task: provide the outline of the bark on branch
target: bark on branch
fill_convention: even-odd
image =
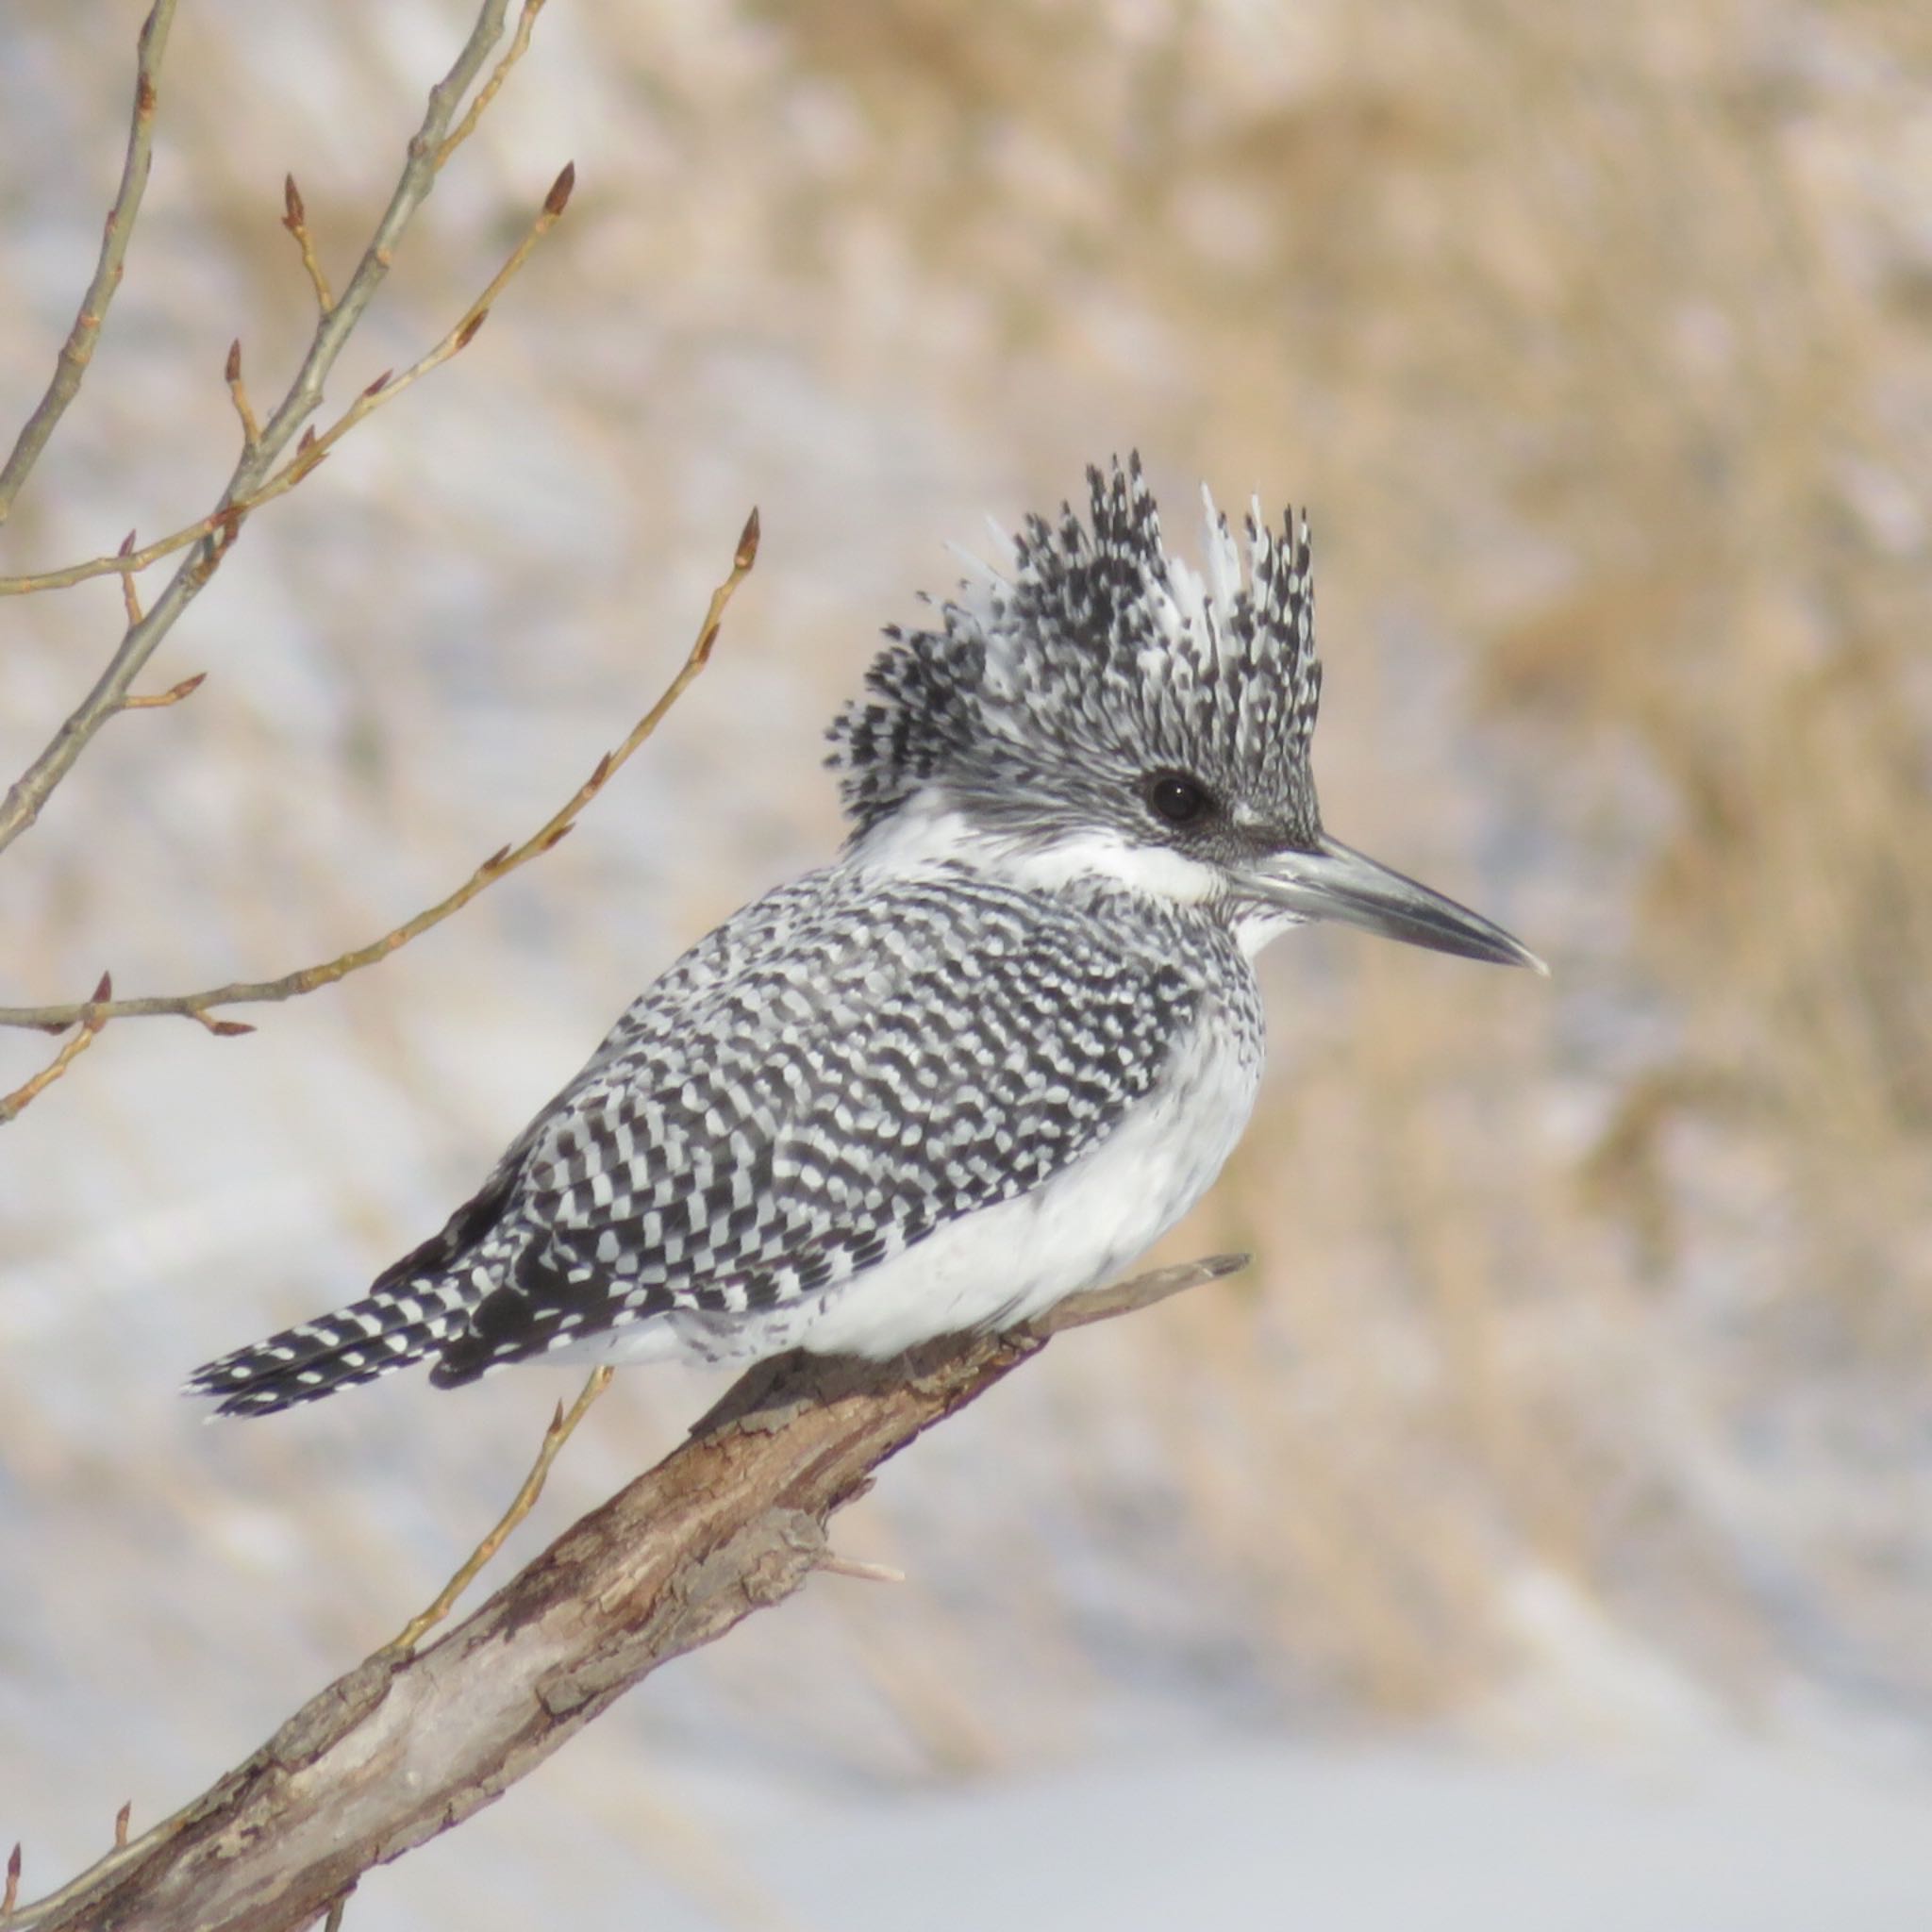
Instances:
[[[790,1597],[816,1569],[835,1568],[827,1520],[869,1488],[878,1466],[926,1429],[986,1391],[1062,1329],[1129,1311],[1236,1270],[1246,1257],[1217,1256],[1073,1299],[1029,1328],[997,1337],[949,1340],[886,1365],[791,1356],[754,1368],[693,1430],[690,1441],[573,1527],[465,1621],[415,1655],[380,1651],[314,1697],[252,1756],[173,1818],[11,1922],[21,1932],[296,1932],[320,1917],[372,1866],[396,1858],[484,1807],[658,1666],[723,1635],[747,1615]]]

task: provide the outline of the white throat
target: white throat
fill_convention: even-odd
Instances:
[[[1081,828],[1042,844],[1008,837],[973,823],[961,812],[932,796],[916,796],[858,839],[844,862],[852,866],[896,875],[953,863],[1020,890],[1049,891],[1085,881],[1111,884],[1175,906],[1202,907],[1226,898],[1226,880],[1215,867],[1166,847],[1140,844],[1107,827]],[[1300,920],[1275,907],[1242,904],[1233,924],[1234,937],[1250,960],[1273,939]]]

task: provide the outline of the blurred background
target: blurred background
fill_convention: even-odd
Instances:
[[[174,1390],[192,1363],[348,1297],[460,1199],[643,983],[743,899],[827,856],[841,835],[820,733],[891,622],[959,575],[944,544],[1079,492],[1084,464],[1138,445],[1186,548],[1195,488],[1312,507],[1328,686],[1316,767],[1331,828],[1506,923],[1552,961],[1549,984],[1317,929],[1266,958],[1273,1060],[1256,1124],[1218,1190],[1163,1252],[1254,1249],[1250,1275],[1070,1340],[896,1463],[840,1531],[845,1550],[909,1572],[898,1589],[832,1578],[658,1678],[465,1830],[365,1883],[345,1923],[362,1928],[1130,1925],[1919,1926],[1932,1922],[1932,15],[1883,0],[1383,0],[824,1],[787,7],[552,0],[527,58],[425,209],[332,387],[334,408],[452,324],[573,158],[577,197],[470,352],[360,428],[299,492],[262,511],[143,682],[209,674],[191,703],[114,723],[0,868],[0,1003],[184,990],[322,960],[407,918],[560,804],[679,661],[752,503],[767,534],[709,673],[559,850],[387,963],[223,1041],[172,1020],[116,1024],[0,1147],[0,1840],[25,1840],[29,1897],[185,1799],[426,1600],[515,1486],[566,1377],[536,1370],[448,1396],[404,1377],[270,1424],[207,1429]],[[239,333],[258,407],[281,392],[313,323],[308,287],[278,219],[289,169],[340,288],[474,10],[462,0],[183,5],[166,64],[149,200],[88,384],[0,537],[0,571],[51,566],[185,524],[210,506],[235,453],[222,359]],[[92,263],[120,163],[140,5],[14,0],[0,25],[0,423],[8,438],[39,396]],[[91,682],[122,628],[111,579],[0,606],[0,767],[13,776]],[[676,1371],[626,1374],[571,1445],[517,1557],[664,1450],[718,1388]],[[0,1036],[0,1089],[51,1048]]]

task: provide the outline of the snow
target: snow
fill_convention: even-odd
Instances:
[[[795,1786],[758,1788],[741,1776],[679,1789],[683,1826],[658,1820],[656,1866],[603,1898],[573,1903],[575,1932],[709,1932],[746,1924],[859,1932],[984,1932],[995,1927],[1110,1932],[1189,1925],[1219,1932],[1488,1932],[1519,1927],[1552,1932],[1923,1932],[1932,1920],[1932,1782],[1923,1774],[1883,1781],[1868,1768],[1740,1741],[1603,1759],[1483,1755],[1407,1744],[1336,1746],[1240,1738],[1064,1768],[1051,1774],[944,1790],[805,1794]],[[515,1923],[461,1884],[477,1849],[447,1843],[416,1855],[403,1887],[377,1874],[356,1901],[358,1927],[403,1932],[428,1923],[431,1902],[476,1932]]]

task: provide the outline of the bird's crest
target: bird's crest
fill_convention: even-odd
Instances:
[[[1307,524],[1289,513],[1271,530],[1254,503],[1241,544],[1206,494],[1206,556],[1200,572],[1164,549],[1157,506],[1135,457],[1105,473],[1091,468],[1088,522],[1065,505],[1056,525],[1032,515],[1011,545],[1008,569],[986,567],[941,608],[939,630],[894,631],[866,675],[866,695],[849,704],[830,728],[845,809],[861,834],[934,779],[983,791],[1045,754],[1127,776],[1165,763],[1273,800],[1280,810],[1314,824],[1316,813],[1307,757],[1322,679],[1314,644]]]

